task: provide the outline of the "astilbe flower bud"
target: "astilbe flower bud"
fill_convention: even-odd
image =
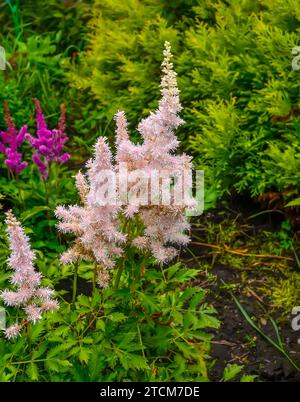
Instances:
[[[11,253],[8,262],[9,267],[15,272],[11,277],[11,282],[17,289],[13,291],[6,289],[0,293],[0,297],[4,302],[8,306],[21,308],[25,314],[25,318],[21,323],[16,323],[5,330],[5,336],[9,339],[16,337],[20,333],[26,322],[30,322],[34,323],[42,318],[42,312],[55,311],[58,307],[57,301],[52,299],[54,292],[50,288],[41,286],[42,275],[34,270],[33,260],[35,256],[33,251],[31,250],[29,240],[22,227],[10,210],[6,215],[6,221]]]
[[[64,163],[69,160],[71,154],[63,153],[63,151],[65,144],[68,140],[65,131],[66,126],[65,121],[65,106],[61,104],[61,114],[58,129],[48,129],[38,99],[35,99],[36,114],[37,134],[36,139],[29,134],[26,134],[26,137],[30,142],[36,153],[32,157],[33,162],[37,167],[43,180],[47,179],[48,175],[48,165],[52,162]]]
[[[28,164],[26,161],[22,161],[22,154],[18,150],[23,143],[27,132],[27,126],[25,125],[18,131],[11,117],[8,104],[6,100],[4,102],[5,115],[5,119],[7,127],[7,132],[0,131],[0,152],[4,154],[6,158],[4,163],[8,168],[10,172],[14,174],[18,174],[25,169]]]

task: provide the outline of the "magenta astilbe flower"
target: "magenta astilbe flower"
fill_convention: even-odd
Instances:
[[[48,129],[38,100],[35,99],[37,132],[37,137],[35,138],[28,134],[25,136],[29,141],[36,152],[32,157],[33,162],[37,167],[43,180],[47,179],[48,175],[48,165],[52,162],[64,163],[69,160],[71,154],[63,153],[64,146],[68,139],[65,132],[65,106],[61,105],[61,114],[58,129]]]
[[[25,125],[21,127],[20,131],[18,131],[12,120],[10,113],[8,104],[6,100],[4,102],[5,115],[5,119],[7,127],[7,132],[0,131],[0,152],[4,154],[6,158],[4,163],[8,168],[11,173],[18,174],[25,169],[28,164],[26,161],[22,161],[22,154],[18,150],[24,141],[27,130],[27,126]]]
[[[5,335],[9,339],[16,337],[27,322],[35,322],[42,318],[42,312],[57,310],[58,306],[57,301],[52,299],[53,292],[50,288],[41,286],[42,275],[34,270],[33,260],[35,256],[30,247],[29,239],[25,233],[21,225],[16,219],[10,210],[6,215],[6,221],[11,253],[7,263],[14,272],[10,279],[12,284],[18,289],[10,290],[6,289],[0,293],[0,297],[4,302],[8,306],[21,308],[25,313],[25,318],[21,323],[17,323],[6,329]]]

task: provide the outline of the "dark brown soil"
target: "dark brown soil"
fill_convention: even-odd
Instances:
[[[221,322],[220,329],[212,331],[214,336],[211,354],[215,362],[210,372],[210,380],[215,381],[220,381],[226,364],[235,364],[244,365],[243,374],[257,375],[257,380],[265,382],[300,382],[300,372],[295,369],[281,353],[249,325],[237,306],[231,294],[233,294],[249,315],[266,335],[277,341],[276,334],[269,317],[269,313],[278,325],[281,338],[286,351],[298,366],[300,366],[300,331],[294,331],[291,326],[292,316],[283,318],[283,313],[270,308],[268,301],[268,296],[260,292],[262,285],[269,273],[259,269],[250,269],[245,263],[245,268],[236,269],[218,262],[218,256],[212,264],[213,249],[200,245],[191,247],[193,254],[198,259],[198,264],[186,250],[181,257],[189,265],[201,268],[202,263],[208,262],[212,267],[209,280],[207,273],[202,272],[194,283],[195,286],[202,286],[208,291],[207,302],[214,306],[218,313],[218,317]],[[253,226],[250,236],[255,237],[263,230],[274,232],[280,230],[281,222],[287,217],[275,211],[274,213],[262,215],[250,221]],[[249,215],[249,206],[246,202],[239,203],[244,210],[231,210],[227,217],[233,221],[237,215],[241,218],[241,223],[245,223],[244,217]],[[210,213],[205,216],[201,216],[199,221],[212,220],[219,223],[223,218],[216,214]],[[242,236],[238,240],[242,247],[247,244],[247,240]],[[203,230],[200,234],[202,242],[208,242]],[[216,276],[212,280],[210,276]],[[247,280],[245,285],[245,274]],[[258,211],[262,209],[260,205]]]
[[[222,376],[223,370],[227,363],[244,365],[246,373],[256,375],[260,381],[271,382],[275,381],[288,382],[300,382],[300,373],[296,371],[282,354],[266,341],[249,325],[243,316],[229,293],[218,289],[222,280],[229,284],[237,280],[236,274],[226,267],[219,266],[214,268],[214,272],[217,276],[217,282],[213,285],[208,299],[218,312],[218,317],[222,323],[221,327],[218,331],[214,331],[214,338],[212,350],[212,356],[215,360],[215,364],[210,374],[211,380],[219,381]],[[273,327],[270,321],[260,307],[260,305],[254,297],[247,297],[242,293],[235,293],[236,297],[246,310],[250,316],[264,321],[259,323],[260,329],[274,340],[276,340],[276,335]],[[286,350],[297,364],[300,366],[300,346],[297,341],[300,339],[300,334],[293,330],[289,322],[285,322],[279,326],[280,334]],[[248,343],[249,336],[255,339],[252,346]]]

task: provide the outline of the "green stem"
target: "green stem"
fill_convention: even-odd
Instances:
[[[268,342],[281,353],[282,353],[293,367],[299,372],[300,372],[300,368],[293,360],[290,356],[285,350],[282,346],[282,342],[277,343],[271,338],[262,331],[254,322],[247,312],[239,302],[235,296],[231,293],[232,297],[235,302],[241,313],[249,324],[251,325],[251,327],[255,329],[262,337],[264,339]],[[278,329],[273,319],[271,321],[273,325],[275,329],[276,327],[277,338],[279,338],[279,334]]]
[[[77,292],[77,288],[78,272],[78,264],[75,264],[74,271],[73,286],[72,303],[72,307],[74,307],[76,299]]]
[[[30,354],[31,352],[31,343],[30,328],[30,322],[28,322],[30,321],[26,322],[26,330],[28,343]]]
[[[96,288],[96,284],[97,270],[97,265],[95,264],[93,272],[93,283],[92,281],[93,288],[92,286],[93,294],[94,294]]]
[[[138,323],[137,324],[137,328],[139,339],[139,341],[141,348],[144,359],[146,360],[145,352],[144,351],[144,347],[141,334],[140,327]]]
[[[14,26],[15,31],[17,40],[22,40],[22,34],[20,17],[19,0],[16,1],[15,4],[12,4],[12,0],[7,0],[7,3],[10,9]]]
[[[119,287],[120,281],[122,274],[122,273],[125,265],[124,260],[120,265],[117,272],[114,285],[114,290],[117,290]]]
[[[42,180],[44,181],[45,195],[45,202],[46,206],[50,207],[49,206],[49,196],[48,191],[47,178],[46,180]]]

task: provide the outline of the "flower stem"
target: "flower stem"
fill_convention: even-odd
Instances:
[[[74,307],[76,299],[77,292],[77,288],[78,272],[78,264],[75,264],[74,270],[73,287],[72,302],[72,306]]]
[[[97,268],[97,266],[95,263],[93,273],[93,277],[92,288],[94,294],[96,287]]]
[[[125,264],[124,261],[120,265],[117,272],[115,281],[114,286],[114,290],[117,290],[119,287],[120,281],[122,274]]]
[[[30,323],[28,320],[26,323],[26,329],[28,344],[29,350],[31,353],[31,343],[30,328]]]

